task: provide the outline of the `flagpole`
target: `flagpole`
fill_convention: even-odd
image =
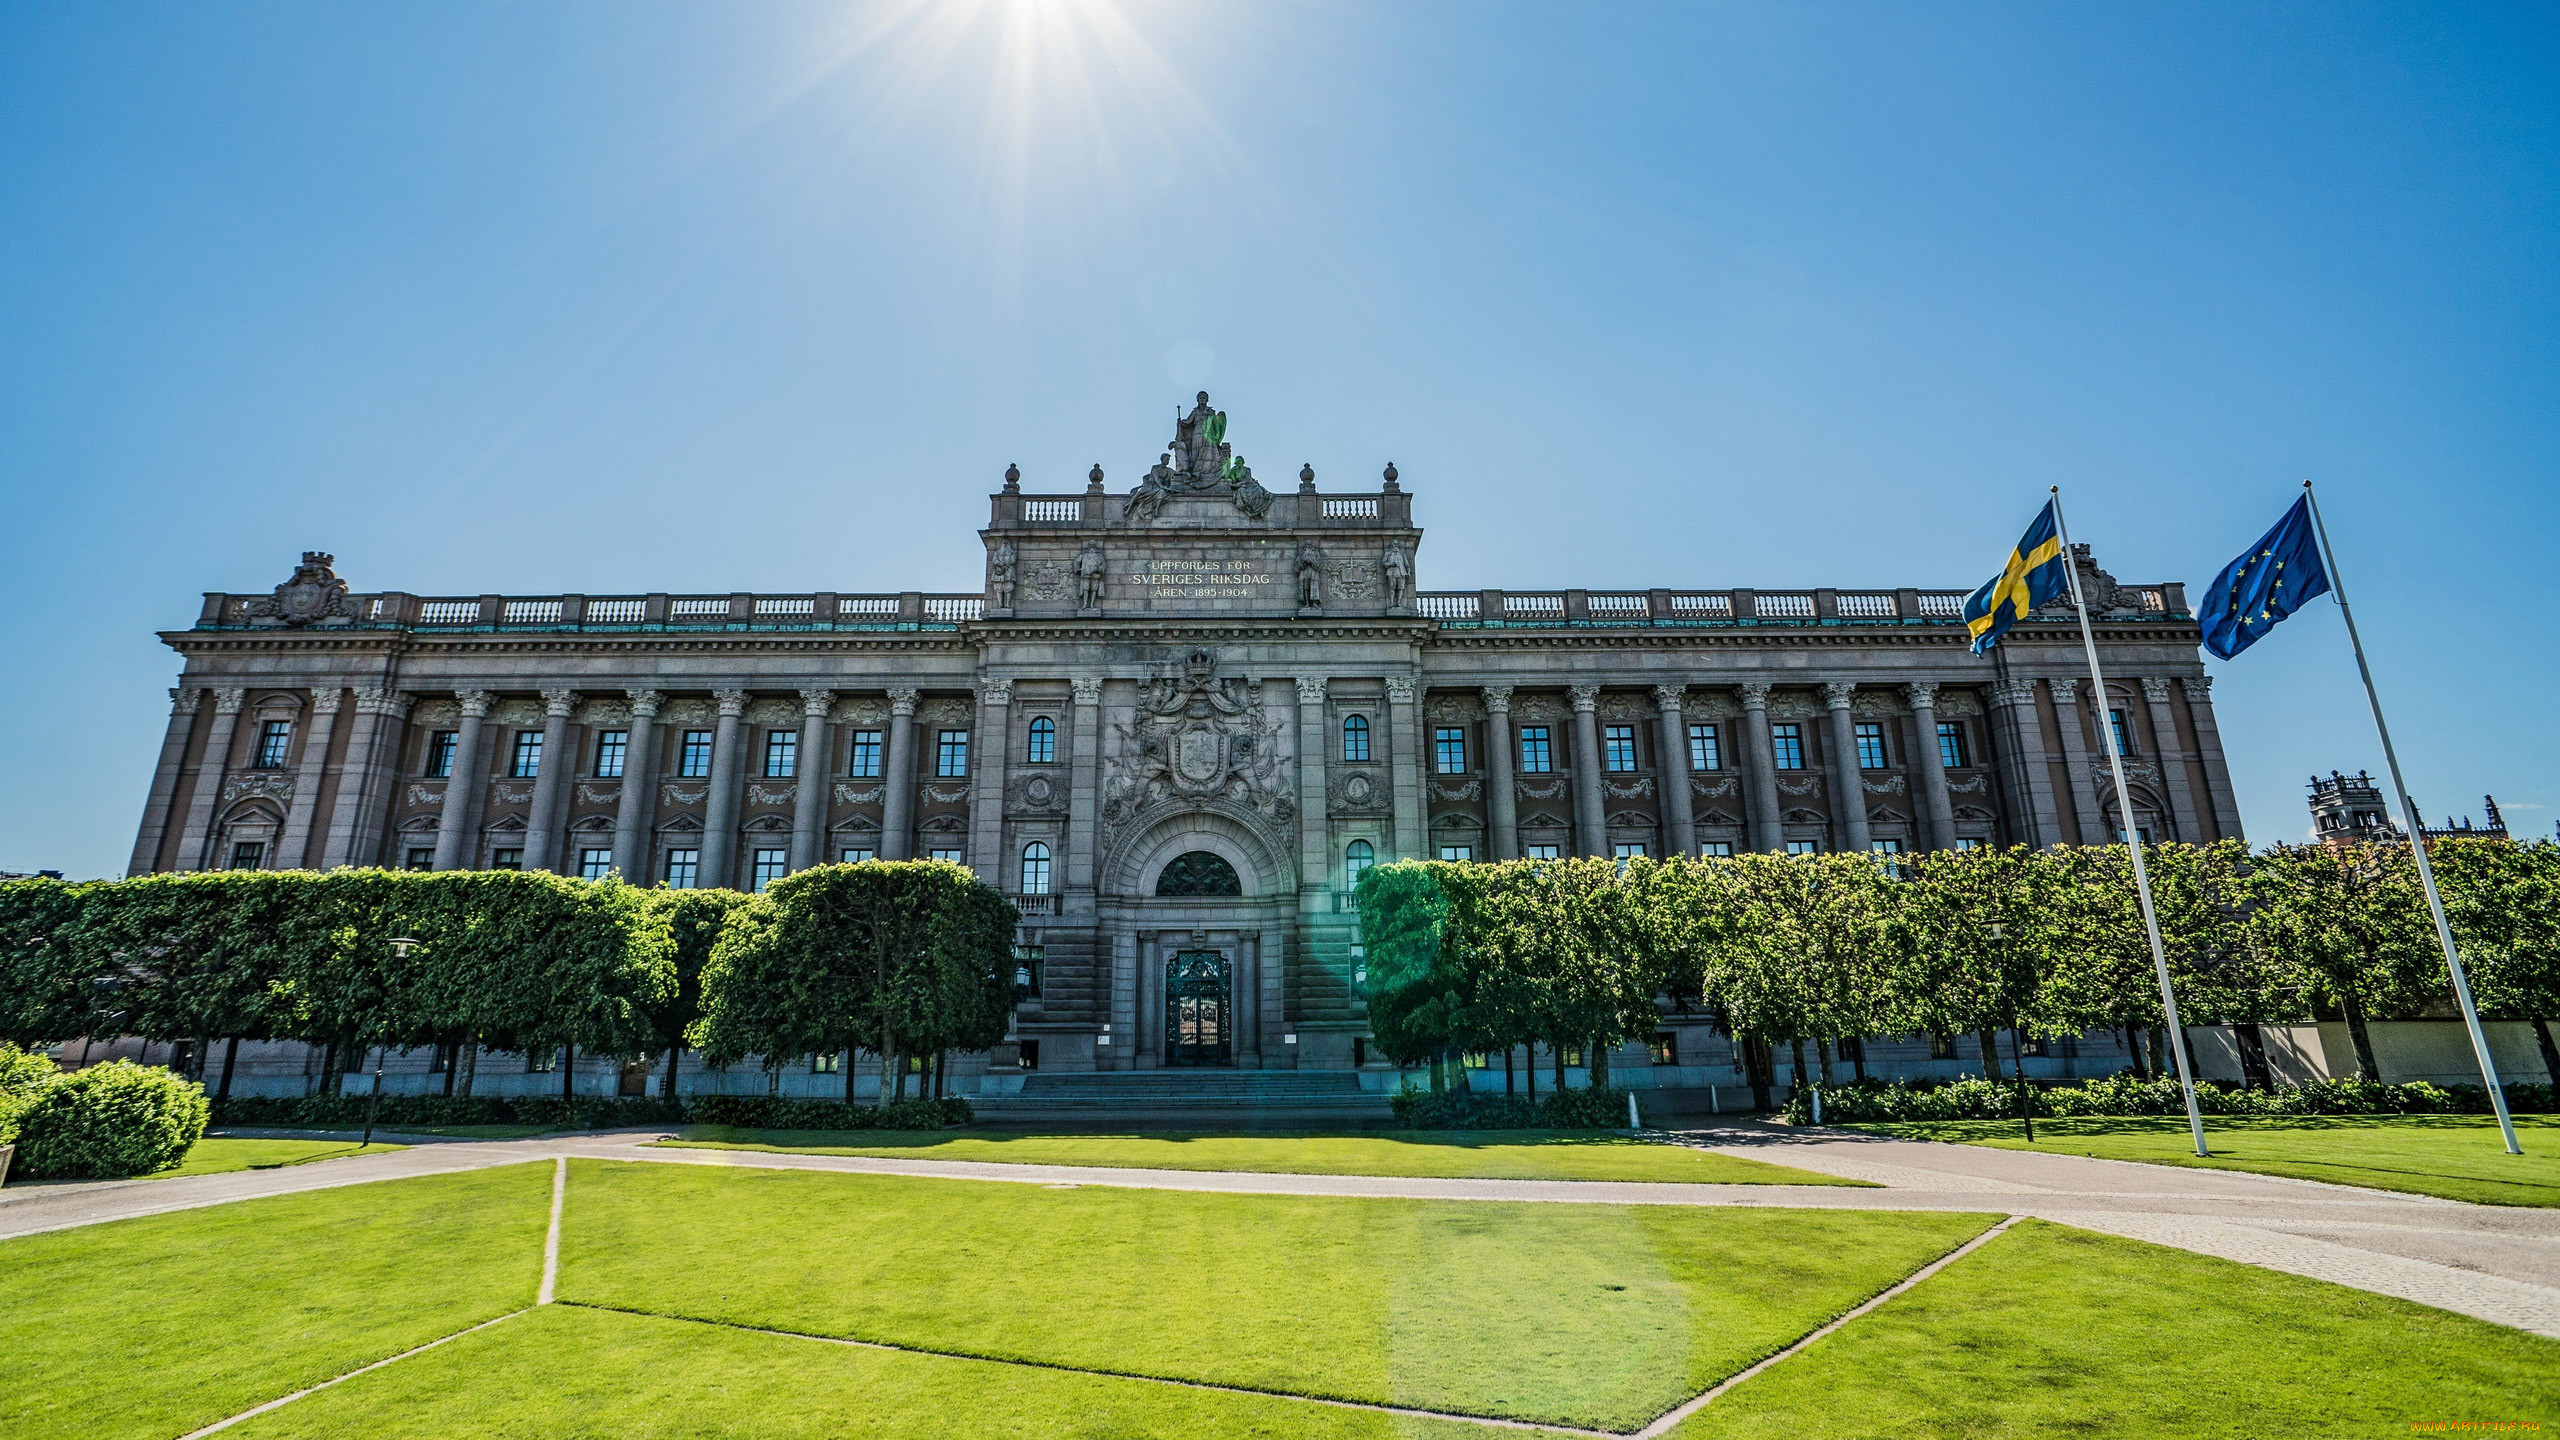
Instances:
[[[2412,847],[2417,870],[2475,1055],[2509,1154],[2522,1155],[2503,1091],[2431,867],[2421,825],[2407,793],[2393,745],[2311,481],[2302,482],[2333,595],[2340,608],[2376,725],[2392,785]]]
[[[2188,1047],[2177,1007],[2148,878],[2140,829],[2132,823],[2134,815],[2123,756],[2108,712],[2109,698],[2059,496],[2058,485],[2050,488],[2057,533],[2094,687],[2100,730],[2105,743],[2149,947],[2164,1007],[2164,1015],[2196,1156],[2209,1156],[2189,1062]],[[2076,714],[2063,717],[2064,724],[2078,724]]]

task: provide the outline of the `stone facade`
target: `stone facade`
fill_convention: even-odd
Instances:
[[[1019,898],[1039,988],[1016,1025],[1039,1069],[1350,1067],[1367,1056],[1349,883],[1361,864],[1388,859],[2100,842],[2118,826],[2100,723],[2120,726],[2140,825],[2155,839],[2206,840],[2240,834],[2193,623],[2178,585],[2123,586],[2078,554],[2111,686],[2098,706],[2067,610],[2016,628],[1990,659],[1969,654],[1955,593],[1912,589],[1428,591],[1415,588],[1422,536],[1392,464],[1376,490],[1268,490],[1237,460],[1205,395],[1135,490],[1026,495],[1010,469],[983,534],[987,570],[977,593],[427,597],[351,590],[317,552],[269,595],[209,595],[195,627],[162,636],[186,661],[130,870],[359,865],[538,868],[740,888],[825,860],[949,855]]]

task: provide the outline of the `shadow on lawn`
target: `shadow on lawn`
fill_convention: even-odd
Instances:
[[[788,1132],[795,1144],[856,1146],[867,1149],[931,1149],[958,1139],[997,1144],[1054,1142],[1060,1140],[1148,1141],[1179,1145],[1221,1141],[1364,1140],[1446,1148],[1639,1146],[1659,1143],[1613,1130],[1404,1130],[1376,1129],[1333,1131],[1024,1130],[964,1128],[938,1131],[885,1131],[881,1130]],[[729,1133],[727,1127],[690,1127],[699,1135],[706,1129]]]

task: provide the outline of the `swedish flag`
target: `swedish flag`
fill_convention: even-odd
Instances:
[[[2236,656],[2302,605],[2330,590],[2306,497],[2295,502],[2275,528],[2225,568],[2207,590],[2198,617],[2206,650],[2225,660]]]
[[[1969,595],[1962,609],[1975,653],[1983,653],[1998,643],[2009,627],[2036,609],[2068,594],[2069,578],[2053,501],[2049,501],[2014,549],[2001,574]]]

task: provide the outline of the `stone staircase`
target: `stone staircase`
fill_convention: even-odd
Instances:
[[[1026,1075],[1019,1094],[972,1097],[979,1122],[1009,1126],[1122,1126],[1183,1129],[1369,1128],[1390,1122],[1393,1114],[1384,1095],[1362,1089],[1357,1075],[1347,1071],[1238,1070],[1205,1068]]]

